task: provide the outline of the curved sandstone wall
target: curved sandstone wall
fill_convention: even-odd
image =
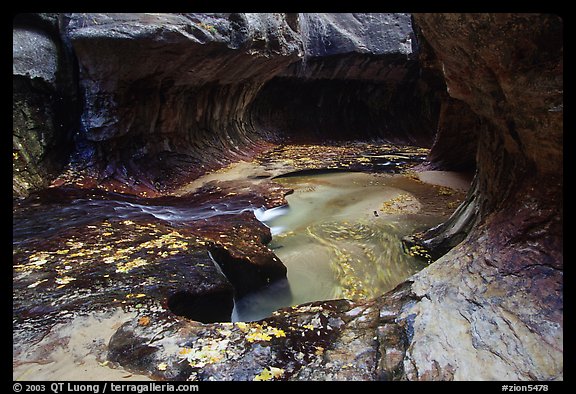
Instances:
[[[14,167],[14,192],[17,197],[46,186],[55,177],[69,154],[72,165],[90,170],[98,184],[114,181],[133,189],[143,187],[161,193],[189,179],[240,158],[248,158],[271,143],[285,139],[298,142],[352,139],[374,139],[431,146],[431,168],[475,170],[475,178],[466,200],[447,222],[413,240],[431,248],[438,260],[390,292],[367,303],[327,302],[322,305],[340,325],[316,346],[331,348],[311,365],[303,364],[293,379],[371,379],[546,380],[563,378],[563,233],[562,229],[563,59],[562,19],[553,15],[519,14],[126,14],[70,14],[27,19],[14,27]],[[46,69],[37,73],[28,61],[32,42],[43,43],[38,52],[46,56]],[[231,377],[245,365],[223,361],[205,376]],[[61,75],[73,53],[76,60],[78,94]],[[51,104],[56,96],[72,104],[70,113],[60,112]],[[363,366],[361,372],[340,368],[335,360]],[[281,315],[287,321],[298,316],[298,310]],[[57,146],[66,147],[63,153],[49,159]],[[288,348],[279,342],[276,351],[284,356]],[[311,350],[317,337],[303,341]],[[256,356],[260,346],[247,349]],[[131,335],[127,325],[121,335]]]
[[[71,130],[75,143],[72,161],[76,166],[90,169],[98,184],[114,182],[129,186],[123,190],[145,188],[161,192],[223,164],[250,156],[270,142],[286,139],[301,141],[373,139],[430,146],[435,132],[442,82],[427,80],[417,61],[418,50],[410,15],[406,14],[68,14],[59,16],[62,40],[69,45],[77,60],[82,107],[78,125]]]

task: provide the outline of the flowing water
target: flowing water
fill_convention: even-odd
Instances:
[[[275,309],[311,301],[341,298],[359,299],[377,296],[389,290],[422,268],[426,264],[402,251],[401,238],[443,222],[462,199],[463,192],[448,192],[440,187],[419,181],[416,177],[397,174],[374,174],[353,172],[301,173],[276,177],[274,181],[295,191],[286,198],[288,205],[267,210],[250,197],[228,193],[226,198],[197,195],[193,198],[181,198],[151,201],[124,196],[67,190],[55,191],[16,204],[13,211],[13,247],[15,255],[29,249],[35,252],[34,275],[45,275],[40,264],[46,263],[49,254],[41,251],[56,247],[50,243],[64,233],[73,245],[82,244],[83,239],[76,239],[76,229],[99,229],[96,237],[118,236],[117,242],[106,245],[94,241],[99,250],[79,250],[95,262],[104,249],[110,250],[108,257],[147,241],[134,234],[134,243],[113,251],[114,245],[123,240],[122,228],[133,220],[144,223],[164,223],[178,229],[194,226],[197,221],[249,211],[270,228],[273,238],[269,246],[287,267],[287,279],[273,283],[267,290],[236,300],[232,321],[252,321],[271,315]],[[107,314],[85,316],[81,313],[71,321],[65,321],[54,326],[40,343],[26,342],[26,323],[18,328],[21,335],[15,338],[14,378],[61,379],[109,379],[114,377],[131,378],[131,374],[105,367],[106,342],[121,323],[134,316],[124,312],[113,319]],[[251,176],[250,168],[242,167],[239,171],[213,175],[240,179]],[[56,304],[65,294],[54,290],[38,298],[39,302],[54,294]],[[16,297],[20,307],[26,310],[25,299]],[[69,251],[53,249],[50,256]],[[34,313],[39,308],[32,303],[28,309]],[[431,174],[445,181],[445,174]],[[79,292],[91,292],[90,288],[78,288]],[[23,287],[28,289],[47,279]],[[70,299],[74,300],[77,292],[71,292]],[[65,343],[76,344],[73,350]],[[86,261],[79,259],[79,268]],[[133,378],[147,378],[135,374]],[[159,236],[155,231],[149,237]]]
[[[405,253],[402,248],[401,238],[435,225],[447,219],[446,197],[438,194],[438,187],[420,182],[405,175],[375,174],[352,172],[290,174],[276,178],[275,182],[295,191],[287,197],[288,205],[270,209],[259,208],[245,198],[232,200],[170,205],[144,204],[140,201],[117,200],[110,196],[104,199],[83,196],[49,204],[34,203],[22,212],[15,212],[13,226],[13,243],[16,248],[23,242],[40,241],[62,230],[99,222],[108,218],[129,219],[152,217],[179,227],[188,225],[192,221],[223,215],[232,215],[251,210],[257,218],[271,228],[273,239],[269,246],[287,267],[287,280],[278,282],[261,292],[236,300],[232,320],[255,320],[268,316],[278,308],[313,301],[341,298],[356,299],[374,297],[389,290],[425,266],[422,261]]]
[[[24,241],[29,241],[35,238],[46,238],[64,229],[79,227],[111,218],[118,219],[133,219],[150,217],[178,226],[185,226],[190,222],[223,215],[233,215],[248,211],[253,211],[258,208],[245,199],[217,202],[211,201],[200,203],[193,202],[176,205],[158,205],[141,202],[129,201],[125,199],[95,198],[85,196],[62,201],[40,202],[29,204],[21,210],[14,212],[13,231],[13,242],[15,246]]]
[[[269,246],[288,268],[287,283],[279,283],[269,289],[237,301],[233,320],[254,320],[267,316],[277,308],[311,301],[343,298],[356,299],[374,297],[391,289],[425,266],[422,261],[405,253],[402,248],[401,238],[440,223],[446,219],[445,201],[439,197],[437,188],[402,175],[382,175],[359,173],[328,173],[311,175],[282,177],[275,180],[295,191],[287,197],[288,205],[268,210],[257,210],[254,215],[271,228],[273,239]]]

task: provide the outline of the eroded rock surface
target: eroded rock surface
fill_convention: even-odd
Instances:
[[[23,231],[15,227],[14,260],[14,343],[40,341],[57,321],[66,322],[79,310],[87,313],[121,307],[138,312],[117,330],[108,345],[109,361],[159,379],[236,380],[478,380],[563,380],[562,79],[562,20],[554,15],[520,14],[439,14],[406,16],[249,14],[69,14],[62,21],[64,43],[70,42],[77,56],[84,107],[76,137],[74,163],[47,194],[14,206]],[[280,205],[286,191],[267,179],[281,172],[339,167],[368,171],[396,171],[422,160],[418,149],[388,168],[389,157],[375,146],[361,145],[342,150],[341,144],[309,145],[280,164],[273,155],[291,155],[289,148],[272,149],[281,137],[314,142],[325,139],[377,138],[427,144],[438,127],[430,158],[438,168],[475,168],[475,178],[466,200],[444,225],[420,235],[419,243],[429,248],[435,262],[390,292],[370,301],[335,300],[287,308],[260,322],[203,324],[193,320],[218,321],[221,317],[194,315],[194,309],[221,299],[228,309],[230,297],[282,277],[286,272],[265,245],[271,235],[246,210]],[[54,132],[38,130],[38,124],[51,125],[58,116],[45,105],[58,83],[58,40],[53,33],[15,27],[14,109],[16,148],[27,137],[26,147],[14,151],[15,168],[26,168],[31,177],[14,177],[19,194],[46,185],[51,176],[38,173]],[[210,182],[195,193],[152,200],[207,172],[271,148],[258,173],[248,173],[244,182]],[[41,53],[48,57],[45,69],[34,73],[26,42],[41,42]],[[419,63],[411,23],[429,52],[433,71]],[[42,214],[46,206],[74,225],[68,227]],[[215,266],[208,252],[221,264],[227,280]],[[464,145],[457,144],[462,136],[472,137]],[[109,195],[96,188],[125,193]],[[326,153],[318,162],[315,149]],[[197,215],[186,222],[180,216]],[[332,132],[339,125],[345,133]],[[32,85],[35,94],[24,93]]]
[[[57,176],[67,162],[71,147],[70,129],[78,113],[76,109],[74,75],[72,60],[65,52],[64,45],[58,35],[58,23],[59,17],[55,14],[21,14],[14,19],[13,36],[13,178],[13,197],[26,197],[30,192],[44,188]]]
[[[257,322],[247,323],[222,324],[207,326],[185,321],[161,324],[163,336],[155,341],[156,330],[139,324],[134,320],[127,323],[112,337],[110,344],[110,358],[133,369],[162,379],[215,380],[397,380],[405,377],[403,373],[402,358],[408,339],[403,328],[411,323],[399,318],[402,305],[414,299],[407,286],[399,287],[393,296],[369,302],[358,303],[342,300],[310,303],[280,310],[271,317]],[[131,355],[134,351],[138,353],[145,352],[148,360],[144,363]]]
[[[266,131],[252,128],[246,116],[247,107],[259,90],[262,84],[299,57],[302,48],[299,37],[286,22],[284,14],[71,14],[65,32],[72,44],[79,63],[81,84],[86,105],[83,113],[81,138],[85,143],[88,163],[102,184],[108,182],[111,188],[117,182],[153,191],[164,190],[196,177],[210,170],[251,155],[265,145]]]
[[[436,86],[417,60],[419,51],[414,34],[414,28],[410,14],[299,14],[298,21],[303,43],[303,58],[292,64],[264,85],[251,107],[251,118],[256,128],[269,129],[295,142],[315,142],[328,140],[375,139],[401,144],[409,143],[420,146],[427,146],[432,142],[437,120],[437,108],[440,104]]]
[[[286,275],[286,268],[266,245],[271,239],[270,230],[257,220],[251,211],[261,207],[270,208],[286,204],[284,196],[291,191],[270,180],[276,175],[325,170],[378,171],[396,173],[424,160],[425,150],[408,147],[354,143],[347,146],[285,146],[277,148],[247,164],[236,180],[209,180],[192,191],[182,191],[181,195],[147,199],[102,191],[71,188],[67,186],[53,187],[14,204],[14,331],[16,364],[53,362],[50,351],[38,352],[36,347],[57,348],[81,319],[95,319],[105,327],[107,317],[122,308],[125,319],[129,319],[146,334],[162,332],[165,327],[193,325],[204,339],[212,335],[213,326],[198,324],[230,321],[234,299],[282,280]],[[130,370],[157,376],[156,365],[162,365],[171,342],[160,341],[153,346],[141,344],[142,335],[125,338],[127,328],[120,331],[109,346],[110,361]],[[318,349],[305,340],[294,350],[280,350],[284,342],[278,343],[278,351],[297,362],[286,376],[297,375]],[[334,378],[355,376],[349,365],[354,359],[353,353],[345,352],[348,361],[337,360],[341,350],[335,352],[324,373]],[[247,367],[250,363],[242,358],[227,373],[203,372],[199,379],[251,378],[265,371],[252,366],[253,376],[230,371]],[[189,368],[175,371],[173,366],[160,376],[167,378],[181,379],[191,376]],[[367,364],[375,365],[371,334],[362,333],[367,342],[363,345],[370,356]],[[315,371],[324,365],[318,361],[312,370],[302,369],[302,378],[319,378]],[[100,362],[105,362],[105,349],[104,344],[98,348]],[[317,347],[329,349],[325,337]],[[290,310],[275,320],[290,319]],[[182,338],[190,346],[194,347],[191,339]],[[343,364],[346,370],[343,376],[339,369]],[[179,368],[187,365],[180,358]],[[277,365],[286,360],[278,356]]]
[[[476,180],[464,205],[449,221],[448,232],[467,226],[471,229],[461,244],[413,278],[412,290],[424,299],[405,313],[415,313],[415,332],[405,359],[412,370],[407,376],[412,379],[442,377],[447,370],[457,379],[534,379],[539,380],[562,379],[563,335],[562,304],[563,273],[562,236],[562,22],[558,17],[546,15],[441,15],[415,15],[416,20],[442,64],[449,94],[466,102],[484,123],[478,141]]]

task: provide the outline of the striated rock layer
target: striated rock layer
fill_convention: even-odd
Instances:
[[[173,338],[182,346],[178,352],[166,353],[169,347],[159,343],[151,354],[151,365],[164,361],[175,366],[179,357],[188,360],[184,376],[194,379],[313,379],[476,380],[563,380],[562,129],[562,21],[554,15],[451,15],[416,15],[416,20],[442,68],[453,105],[473,112],[477,127],[476,176],[467,199],[446,224],[421,237],[425,245],[435,239],[448,240],[449,246],[441,251],[442,257],[395,289],[370,303],[343,304],[321,303],[278,312],[276,317],[248,325],[202,328],[192,322],[184,328],[172,326]],[[121,352],[126,340],[146,343],[146,335],[132,323],[126,323],[111,346]],[[116,359],[129,366],[134,364],[114,349]],[[240,368],[237,359],[248,360],[249,369]],[[447,127],[444,135],[454,138],[455,128]],[[279,324],[277,316],[284,316],[285,326]],[[308,329],[317,336],[307,337]],[[435,144],[443,143],[441,134]]]
[[[101,179],[113,179],[129,185],[141,184],[153,190],[160,190],[187,179],[192,179],[208,170],[250,155],[267,137],[263,131],[253,129],[245,118],[246,109],[264,82],[298,58],[301,48],[298,36],[288,25],[281,14],[176,15],[171,14],[73,14],[68,17],[65,33],[71,42],[79,63],[85,105],[80,136],[88,150],[88,160]]]
[[[434,231],[430,239],[424,234],[424,244],[442,238],[449,239],[458,234],[465,241],[413,278],[412,289],[422,300],[404,311],[405,316],[414,315],[414,333],[404,361],[407,379],[439,378],[470,379],[562,379],[563,347],[562,162],[562,21],[557,16],[504,14],[492,15],[431,15],[416,15],[415,19],[441,64],[450,96],[466,103],[481,118],[482,127],[477,128],[476,177],[467,200],[444,226]]]
[[[70,168],[81,170],[88,176],[79,181],[85,187],[102,187],[127,193],[158,195],[202,174],[236,160],[249,157],[281,139],[316,142],[331,140],[378,139],[403,144],[429,145],[433,139],[439,104],[436,85],[428,83],[417,61],[417,50],[410,14],[235,14],[66,14],[57,16],[66,55],[76,57],[82,110],[77,123],[68,131],[75,136]],[[55,182],[59,184],[69,179],[65,177]],[[41,187],[30,185],[30,191]]]
[[[363,139],[381,139],[389,142],[427,146],[431,144],[436,127],[439,103],[438,81],[426,69],[422,69],[417,55],[419,51],[410,14],[300,14],[298,20],[303,42],[304,55],[302,60],[294,63],[264,86],[251,107],[251,118],[256,128],[271,129],[295,142],[309,141]]]
[[[196,379],[279,380],[283,379],[410,380],[561,380],[563,376],[562,132],[563,122],[562,19],[553,15],[521,14],[422,14],[418,15],[322,14],[73,14],[26,19],[14,29],[14,127],[15,195],[21,195],[46,186],[59,170],[49,169],[49,152],[62,141],[72,153],[72,169],[84,169],[90,179],[83,186],[122,187],[122,192],[158,195],[223,164],[249,156],[284,137],[297,142],[363,138],[431,145],[431,168],[475,170],[475,177],[467,198],[447,222],[408,241],[426,247],[436,261],[392,291],[368,302],[332,301],[283,310],[260,323],[202,325],[162,311],[122,325],[109,343],[109,358],[127,368],[165,379]],[[72,120],[55,127],[66,116],[48,103],[55,94],[74,104],[74,88],[58,75],[72,52],[76,55],[82,111],[75,129]],[[258,259],[223,242],[210,245],[211,252],[228,267],[273,260],[260,239]],[[36,267],[47,263],[47,256],[25,250],[33,274],[17,301],[25,301],[27,292],[46,281],[65,286]],[[170,299],[172,312],[186,316],[182,291]],[[32,43],[41,44],[42,68],[33,62]],[[281,263],[270,265],[272,272],[260,279],[283,276]],[[60,248],[47,252],[57,265]],[[179,286],[169,286],[159,292],[169,293]],[[229,275],[241,282],[241,272]],[[62,26],[57,36],[54,19]],[[52,162],[60,163],[66,152]],[[157,339],[156,328],[165,334]],[[204,266],[205,254],[197,259]]]

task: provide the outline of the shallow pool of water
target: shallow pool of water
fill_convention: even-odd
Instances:
[[[439,196],[437,187],[420,182],[408,176],[358,173],[329,173],[322,174],[276,178],[277,182],[294,189],[294,193],[287,196],[288,206],[254,212],[257,217],[272,229],[273,239],[269,246],[288,268],[287,283],[280,283],[262,292],[237,301],[233,320],[254,320],[267,316],[277,308],[311,301],[341,298],[357,299],[375,297],[391,289],[424,267],[424,262],[405,253],[402,248],[401,238],[440,223],[446,219],[446,201]]]

